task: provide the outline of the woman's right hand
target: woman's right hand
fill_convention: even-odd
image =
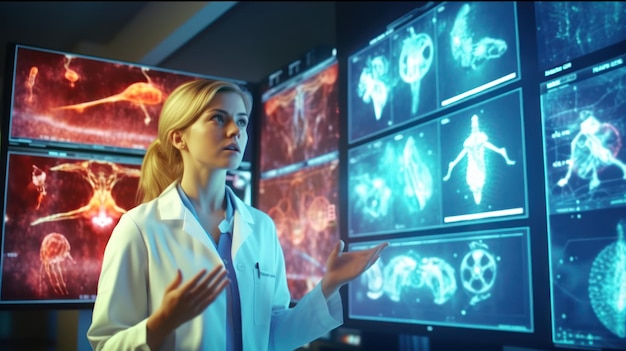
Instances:
[[[175,278],[166,288],[161,306],[148,318],[146,326],[147,330],[147,342],[152,350],[158,349],[167,335],[184,323],[202,313],[217,297],[226,287],[229,282],[225,268],[221,265],[215,267],[209,272],[203,269],[187,282],[182,285],[183,277],[179,269]]]

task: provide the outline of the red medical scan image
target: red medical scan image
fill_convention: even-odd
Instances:
[[[326,259],[339,239],[338,216],[338,192],[337,188],[338,170],[338,160],[336,159],[321,165],[301,169],[292,173],[271,178],[261,179],[259,183],[259,195],[258,207],[269,215],[275,222],[278,236],[285,255],[288,284],[292,300],[299,300],[319,282],[324,275]]]
[[[260,162],[261,172],[280,168],[284,166],[302,162],[312,158],[338,150],[339,130],[338,83],[338,64],[334,63],[322,70],[306,76],[294,85],[278,92],[264,102],[264,116],[261,133],[261,145],[263,149],[261,153]]]
[[[3,250],[2,254],[1,301],[42,301],[59,300],[94,301],[105,246],[121,215],[136,205],[136,193],[140,170],[140,157],[134,162],[123,163],[89,158],[74,158],[41,156],[10,152],[8,156]]]
[[[28,48],[19,46],[16,50],[11,116],[10,137],[14,140],[28,140],[62,144],[66,143],[81,144],[89,148],[97,147],[107,149],[143,152],[156,136],[158,119],[163,102],[175,87],[197,77],[136,65]]]

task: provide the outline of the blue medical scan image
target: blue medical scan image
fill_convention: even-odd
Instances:
[[[491,88],[519,78],[519,55],[517,31],[517,19],[515,2],[446,2],[437,8],[437,22],[436,29],[438,53],[437,57],[440,105],[446,106]]]
[[[517,90],[460,111],[441,119],[440,124],[441,140],[447,141],[441,150],[442,182],[442,204],[444,221],[449,222],[524,214],[527,202],[521,104],[521,92]]]
[[[593,68],[589,68],[572,75],[573,80],[567,84],[549,89],[544,88],[541,96],[545,146],[547,195],[551,214],[555,213],[574,212],[626,205],[626,151],[624,147],[626,140],[626,97],[624,91],[626,84],[626,67],[621,67],[595,74]],[[610,62],[624,62],[621,58]]]
[[[416,20],[410,22],[402,27],[397,29],[390,35],[391,47],[391,65],[393,74],[397,77],[394,81],[392,101],[392,116],[394,125],[409,121],[436,110],[437,106],[436,71],[436,38],[434,32],[434,13],[430,11],[428,15],[421,16]]]
[[[552,290],[553,338],[555,343],[597,348],[626,349],[626,298],[624,292],[626,285],[626,215],[623,210],[615,209],[586,212],[579,216],[561,215],[552,216],[550,234],[551,238]]]
[[[386,234],[431,227],[440,223],[440,176],[438,172],[439,164],[437,123],[430,122],[348,150],[348,179],[347,183],[348,201],[348,224],[350,236],[385,233]]]
[[[538,60],[541,70],[546,70],[566,63],[620,42],[626,40],[626,1],[540,1],[535,3],[535,14],[537,26],[537,46]]]
[[[381,40],[349,58],[348,65],[348,106],[349,140],[354,141],[368,136],[378,131],[388,128],[392,124],[391,107],[390,109],[393,82],[397,76],[392,70],[390,62],[389,41]]]
[[[485,329],[513,330],[530,333],[533,329],[530,271],[529,233],[527,228],[510,228],[493,231],[462,233],[407,238],[390,241],[390,245],[382,252],[379,260],[360,277],[349,284],[349,317],[358,319]],[[375,243],[358,243],[350,245],[349,251],[374,246]]]

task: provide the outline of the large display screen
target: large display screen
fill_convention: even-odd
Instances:
[[[421,118],[445,108],[520,79],[520,69],[516,7],[514,2],[445,2],[416,18],[384,32],[359,51],[350,55],[348,59],[348,142],[352,143],[414,120]]]
[[[381,234],[390,235],[402,232],[430,229],[460,223],[493,221],[527,216],[527,197],[524,137],[522,122],[522,95],[520,90],[514,90],[434,120],[415,126],[349,149],[347,162],[348,190],[348,236],[355,236]]]
[[[13,63],[10,107],[9,144],[70,148],[80,147],[85,149],[141,154],[156,137],[158,119],[163,102],[174,89],[181,84],[200,77],[187,73],[171,71],[158,68],[18,45],[14,49],[14,55],[10,59]]]
[[[526,332],[533,332],[533,299],[532,294],[529,228],[512,228],[492,231],[459,233],[393,239],[373,266],[358,279],[349,284],[348,314],[350,318],[379,321],[388,321],[419,324]],[[350,244],[349,250],[359,250],[368,248],[379,242],[362,242]]]
[[[339,239],[339,158],[338,154],[340,131],[338,96],[338,65],[336,57],[332,56],[292,77],[284,82],[269,89],[262,94],[263,112],[260,125],[260,149],[259,156],[260,174],[256,202],[259,209],[267,213],[275,222],[279,239],[285,255],[288,285],[293,303],[297,302],[320,281],[326,270],[326,260]]]
[[[546,186],[549,221],[553,330],[553,341],[558,344],[593,348],[626,349],[626,327],[623,308],[626,266],[623,261],[626,256],[626,244],[624,236],[626,225],[626,101],[622,87],[626,82],[626,55],[622,54],[545,82],[541,86],[541,108],[545,139]]]
[[[31,149],[8,151],[4,189],[4,211],[0,281],[0,304],[6,304],[94,302],[104,249],[112,231],[122,214],[136,205],[136,192],[141,161],[140,157],[105,156],[92,154],[49,151],[36,152]]]

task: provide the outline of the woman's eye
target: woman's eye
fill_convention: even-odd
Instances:
[[[225,122],[224,121],[224,117],[221,115],[214,115],[212,118],[212,120],[215,120],[221,123]]]
[[[239,119],[237,122],[238,125],[242,127],[246,127],[248,125],[248,121],[245,119]]]

